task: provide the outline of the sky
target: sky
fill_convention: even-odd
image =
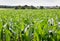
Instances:
[[[60,6],[60,0],[0,0],[0,5],[9,5],[13,6],[18,5],[27,5],[40,6],[56,6],[56,5]]]

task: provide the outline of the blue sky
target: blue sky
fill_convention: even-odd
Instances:
[[[38,6],[42,5],[47,6],[52,6],[55,5],[53,6],[58,5],[60,6],[60,0],[0,0],[0,5],[31,5]]]

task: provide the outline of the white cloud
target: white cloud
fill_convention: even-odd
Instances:
[[[42,5],[51,5],[49,6],[54,5],[60,5],[60,0],[0,0],[0,5],[3,5],[1,4],[6,5],[23,5],[27,4],[28,5],[32,5],[36,6],[39,5],[37,6]]]

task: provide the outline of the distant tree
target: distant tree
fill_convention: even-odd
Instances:
[[[22,6],[19,5],[18,7],[20,10]]]
[[[30,6],[26,5],[25,6],[24,5],[25,9],[30,9]]]
[[[29,6],[27,5],[23,6],[26,8]]]
[[[60,7],[59,8],[60,10]]]
[[[21,9],[22,6],[18,5],[20,6],[15,6],[15,9]]]
[[[23,6],[26,8],[24,9],[28,9],[28,5]]]
[[[58,7],[58,5],[55,6]]]
[[[25,6],[19,6],[20,9],[26,9],[27,7],[27,5],[23,5]]]
[[[36,7],[32,6],[25,5],[23,6],[15,6],[15,9],[38,9]]]
[[[56,5],[56,9],[58,9],[58,5]]]
[[[19,9],[18,5],[17,7],[16,5],[15,9]]]
[[[32,9],[38,9],[36,7],[32,6],[29,7]]]
[[[40,6],[40,9],[44,9],[44,6]]]
[[[21,6],[21,9],[25,9],[25,7],[23,6]]]

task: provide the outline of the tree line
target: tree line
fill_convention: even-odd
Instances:
[[[57,6],[36,6],[36,7],[32,5],[30,6],[26,5],[22,6],[18,5],[20,6],[12,6],[0,5],[0,8],[9,8],[20,9],[60,9],[60,6],[55,5]]]

